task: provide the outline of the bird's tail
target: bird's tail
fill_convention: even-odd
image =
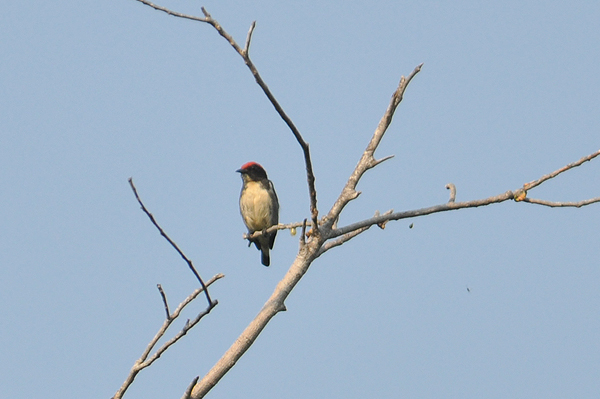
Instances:
[[[261,251],[261,263],[265,266],[269,266],[270,264],[269,248],[266,246],[262,246]]]

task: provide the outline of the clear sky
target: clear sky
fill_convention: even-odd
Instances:
[[[210,26],[170,17],[132,0],[81,2],[6,1],[0,14],[0,384],[1,397],[111,398],[164,319],[157,283],[162,284],[173,307],[198,286],[191,273],[141,212],[126,181],[132,176],[146,205],[207,279],[220,272],[226,275],[210,291],[220,303],[206,319],[137,379],[125,398],[179,398],[195,375],[204,375],[257,313],[296,256],[299,237],[279,232],[269,268],[261,266],[259,252],[246,246],[237,204],[241,181],[235,170],[248,160],[262,163],[274,183],[281,203],[281,222],[298,222],[309,215],[303,159],[299,146],[259,89],[241,59]],[[311,146],[321,215],[329,209],[366,146],[400,78],[423,61],[423,71],[413,80],[376,155],[396,157],[367,173],[359,185],[362,195],[344,211],[340,226],[372,216],[376,210],[408,210],[447,202],[449,181],[457,185],[457,200],[473,200],[512,190],[600,148],[600,3],[589,1],[526,1],[238,2],[161,1],[170,8],[200,16],[201,4],[242,44],[252,20],[257,21],[250,54],[267,83]],[[287,312],[277,315],[234,369],[211,391],[210,398],[597,398],[600,394],[600,205],[579,209],[554,209],[514,202],[389,223],[384,231],[375,228],[318,259],[287,300]],[[569,172],[528,193],[532,197],[558,201],[575,201],[600,195],[600,159]],[[191,318],[205,305],[200,300],[183,318]]]

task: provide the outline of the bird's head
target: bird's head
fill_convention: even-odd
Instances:
[[[267,175],[265,169],[259,164],[255,162],[249,162],[245,164],[235,172],[241,173],[242,177],[245,181],[247,180],[256,181],[264,179],[267,179]]]

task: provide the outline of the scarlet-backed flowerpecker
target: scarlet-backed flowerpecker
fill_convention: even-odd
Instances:
[[[248,230],[249,234],[259,231],[263,231],[272,226],[278,224],[279,205],[276,193],[273,184],[268,178],[266,172],[262,166],[254,162],[248,162],[235,172],[241,173],[243,184],[239,201],[241,214],[244,222]],[[277,230],[270,233],[264,233],[258,237],[249,241],[255,244],[256,248],[261,251],[261,261],[263,265],[270,266],[269,249],[273,248]]]

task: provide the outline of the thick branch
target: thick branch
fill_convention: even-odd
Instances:
[[[203,398],[236,363],[250,347],[268,323],[278,312],[286,310],[285,301],[290,293],[306,272],[315,257],[315,253],[322,244],[322,242],[315,239],[309,242],[301,248],[294,262],[282,280],[279,282],[274,291],[259,313],[237,339],[222,357],[194,388],[192,392],[191,398],[196,399]]]
[[[514,193],[508,190],[506,193],[484,199],[462,202],[449,202],[444,204],[413,210],[393,213],[386,215],[386,214],[367,219],[348,225],[344,227],[332,230],[327,238],[334,238],[364,228],[394,220],[398,220],[415,217],[423,216],[435,213],[459,209],[479,207],[514,199]]]

